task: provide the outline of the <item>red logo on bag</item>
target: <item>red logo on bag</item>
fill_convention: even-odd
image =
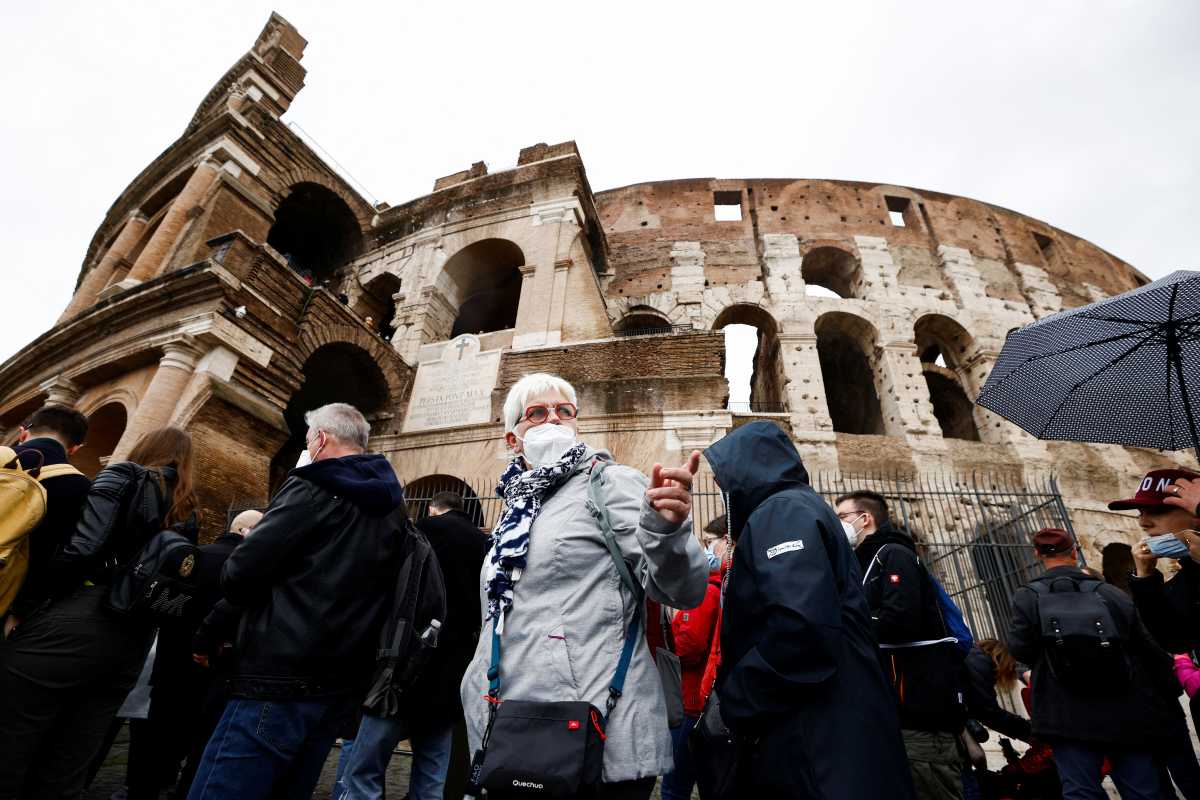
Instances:
[[[569,720],[567,723],[568,730],[575,731],[580,729],[581,725],[580,721],[574,720]]]
[[[900,580],[900,574],[890,574],[889,579],[892,584],[899,584]]]

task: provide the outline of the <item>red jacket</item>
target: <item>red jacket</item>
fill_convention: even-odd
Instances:
[[[707,693],[703,688],[703,680],[710,657],[714,635],[718,629],[721,587],[720,571],[712,571],[710,575],[705,597],[701,605],[693,609],[678,612],[672,622],[672,630],[676,651],[681,663],[683,704],[685,715],[698,716],[702,712]]]

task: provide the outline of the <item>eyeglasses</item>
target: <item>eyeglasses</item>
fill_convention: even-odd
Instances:
[[[531,405],[525,409],[520,421],[529,422],[535,425],[543,424],[549,417],[551,410],[559,420],[575,420],[578,412],[577,406],[569,402],[550,405],[542,404]]]
[[[840,520],[844,521],[848,518],[850,518],[858,516],[866,512],[858,511],[848,511],[846,512],[837,513],[836,515]]]

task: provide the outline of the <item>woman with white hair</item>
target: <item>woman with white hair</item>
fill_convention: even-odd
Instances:
[[[707,583],[707,562],[690,526],[690,488],[701,455],[694,451],[678,469],[655,464],[650,480],[633,468],[614,464],[609,454],[577,440],[577,399],[573,386],[553,374],[527,374],[510,389],[504,405],[505,439],[514,456],[497,486],[505,504],[480,578],[485,627],[461,688],[471,748],[476,754],[475,778],[504,774],[502,785],[529,788],[536,781],[537,747],[524,748],[513,727],[491,721],[505,716],[504,703],[513,701],[580,702],[593,706],[591,721],[566,718],[563,734],[594,726],[603,751],[603,769],[594,788],[585,774],[579,793],[602,798],[648,798],[658,777],[673,768],[672,744],[660,678],[644,636],[644,596],[676,608],[693,608],[703,600]],[[504,796],[493,783],[489,797]],[[563,761],[547,752],[544,761]]]

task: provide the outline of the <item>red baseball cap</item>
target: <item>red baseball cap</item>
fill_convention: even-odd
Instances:
[[[1125,510],[1158,507],[1166,505],[1165,499],[1173,495],[1170,488],[1175,481],[1181,479],[1199,479],[1200,474],[1183,469],[1162,469],[1148,472],[1142,480],[1134,497],[1108,503],[1109,510]]]
[[[1044,528],[1035,533],[1032,538],[1033,543],[1038,552],[1045,555],[1070,552],[1074,547],[1074,541],[1066,530],[1058,528]]]

